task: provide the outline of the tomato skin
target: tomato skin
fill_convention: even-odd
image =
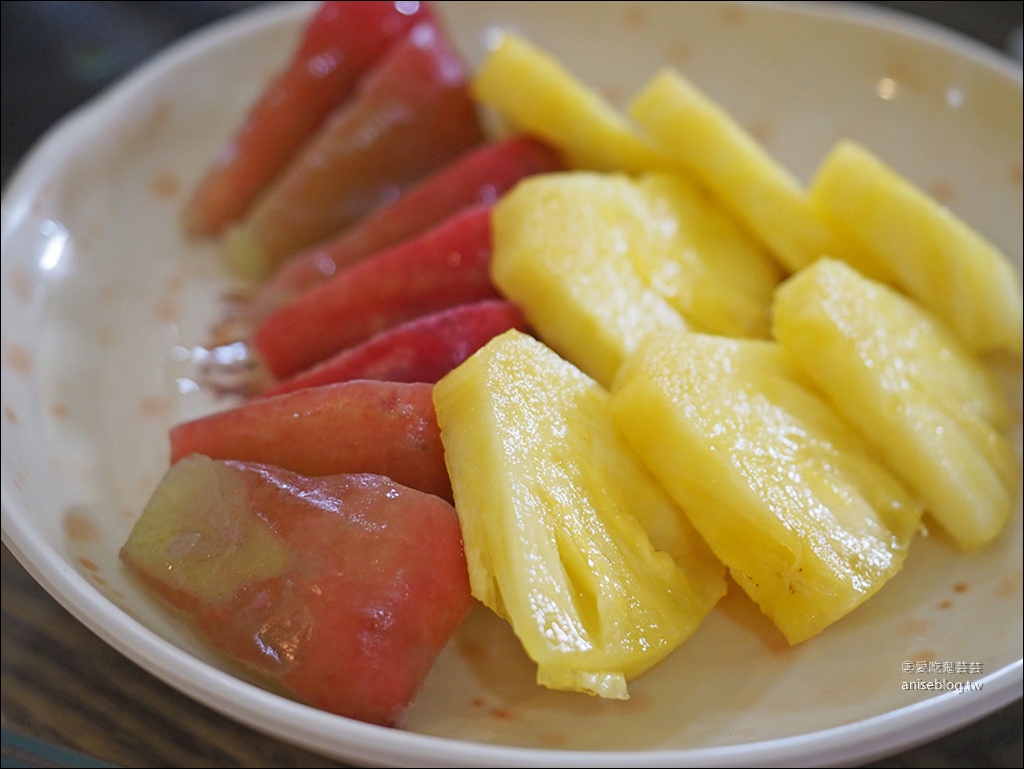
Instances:
[[[270,464],[309,476],[323,476],[344,473],[373,473],[387,476],[404,485],[451,500],[452,494],[429,384],[354,380],[258,399],[175,426],[169,434],[172,464],[196,452],[217,459],[229,459]]]
[[[195,455],[169,470],[121,553],[122,561],[150,590],[190,617],[215,648],[280,684],[311,706],[370,723],[399,727],[438,655],[473,606],[457,516],[451,505],[436,496],[409,489],[381,475],[363,474],[311,478],[266,465],[214,460]],[[251,548],[254,541],[263,545],[249,551],[257,562],[265,552],[274,565],[270,572],[251,577],[235,571],[225,576],[220,557],[237,548]],[[150,537],[153,529],[169,532],[172,544],[187,536],[193,550],[175,545],[146,549],[136,543]],[[163,499],[168,496],[191,506],[215,506],[219,514],[176,518],[178,511]],[[226,579],[238,585],[222,596],[211,583]]]
[[[183,216],[185,230],[193,236],[215,236],[246,214],[257,197],[283,170],[331,112],[349,100],[364,75],[399,40],[418,24],[436,22],[429,3],[351,2],[325,2],[305,27],[302,39],[289,64],[269,83],[237,132],[205,174],[186,205]]]
[[[392,204],[372,212],[364,220],[330,241],[289,258],[269,280],[259,287],[254,303],[271,309],[305,290],[326,280],[347,266],[420,233],[469,207],[494,203],[521,179],[535,174],[565,169],[563,161],[555,151],[532,137],[520,135],[471,149],[406,191]]]
[[[484,140],[477,109],[469,93],[469,71],[440,27],[422,22],[396,43],[362,80],[354,99],[332,112],[278,178],[261,195],[242,223],[230,231],[225,246],[227,260],[239,274],[256,279],[266,278],[288,257],[338,236],[374,210],[395,200],[402,192]]]
[[[518,307],[504,300],[485,300],[463,304],[423,316],[378,334],[361,344],[345,350],[317,365],[271,387],[258,397],[268,397],[311,387],[356,379],[434,383],[495,336],[511,328],[527,331],[526,321]]]
[[[329,280],[343,270],[425,232],[457,214],[475,206],[493,204],[520,180],[536,174],[564,170],[564,162],[553,149],[528,135],[519,135],[470,149],[440,169],[404,191],[395,202],[377,209],[337,237],[290,257],[266,280],[255,286],[231,310],[222,327],[225,340],[248,339],[257,327],[275,311],[301,294]]]
[[[501,298],[490,280],[491,234],[490,205],[468,209],[420,235],[350,267],[277,310],[256,329],[251,342],[270,373],[278,379],[285,379],[399,324],[461,303]]]

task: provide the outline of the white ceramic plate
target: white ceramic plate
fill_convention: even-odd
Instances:
[[[178,44],[50,132],[15,175],[2,202],[2,489],[4,541],[41,583],[90,628],[134,661],[199,700],[264,732],[343,760],[388,765],[636,766],[830,764],[864,761],[937,737],[1022,696],[1022,508],[999,541],[979,554],[959,554],[938,536],[916,542],[905,570],[862,609],[793,650],[741,596],[730,595],[689,642],[633,688],[626,704],[543,690],[508,628],[483,610],[475,612],[439,661],[405,731],[387,730],[327,715],[266,691],[221,659],[124,577],[116,553],[167,464],[169,425],[225,405],[195,388],[193,363],[230,281],[213,248],[185,242],[176,220],[184,196],[269,76],[282,64],[310,7],[287,4],[238,17]],[[955,35],[893,15],[844,7],[679,3],[441,3],[460,49],[472,63],[480,60],[489,28],[510,23],[619,103],[665,63],[680,67],[805,180],[837,137],[856,138],[947,204],[1004,250],[1020,270],[1022,254],[1022,93],[1020,68]],[[905,691],[902,684],[936,680],[982,685],[981,691]],[[953,663],[954,673],[904,671],[905,663]]]

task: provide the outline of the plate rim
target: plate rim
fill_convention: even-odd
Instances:
[[[923,744],[979,719],[1022,697],[1024,657],[978,680],[987,686],[963,708],[957,692],[949,692],[868,718],[803,734],[760,741],[698,748],[616,751],[558,750],[497,745],[379,727],[327,713],[266,690],[212,666],[159,636],[101,593],[13,511],[18,509],[5,463],[0,486],[3,543],[33,578],[73,616],[122,655],[190,698],[234,720],[293,744],[301,736],[304,746],[337,758],[398,765],[529,766],[766,766],[796,762],[828,765],[867,761]],[[6,258],[8,238],[25,216],[34,190],[41,185],[46,167],[64,162],[70,152],[67,137],[96,130],[93,126],[124,102],[129,102],[152,80],[161,77],[198,53],[281,24],[296,23],[318,3],[307,1],[296,3],[275,3],[248,8],[190,33],[151,56],[119,80],[63,116],[41,135],[12,171],[3,189],[0,249]],[[725,0],[725,4],[768,7],[799,15],[846,21],[945,48],[1022,87],[1021,66],[992,48],[944,26],[889,8],[846,3],[753,2],[749,0]],[[288,718],[272,719],[258,706],[269,698]]]

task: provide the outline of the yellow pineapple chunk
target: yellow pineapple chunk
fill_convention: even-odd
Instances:
[[[867,274],[886,276],[867,251],[842,238],[816,211],[801,183],[721,107],[712,101],[677,71],[667,69],[655,76],[635,98],[628,109],[629,114],[659,142],[659,146],[697,180],[707,186],[737,218],[745,223],[787,270],[794,271],[825,255],[850,261]]]
[[[1010,442],[996,429],[1011,418],[1001,392],[982,365],[936,317],[891,287],[864,278],[847,265],[831,260],[822,260],[786,281],[777,291],[774,328],[778,341],[848,420],[860,430],[897,475],[924,500],[930,513],[962,548],[975,548],[993,539],[1009,517],[1020,471]]]
[[[616,425],[742,587],[793,645],[817,634],[869,598],[901,568],[922,514],[920,505],[888,470],[873,458],[866,444],[807,383],[776,342],[730,339],[694,333],[660,333],[649,337],[621,368],[612,391],[611,406]]]
[[[632,126],[627,119],[596,92],[580,81],[557,60],[514,33],[504,31],[498,43],[478,69],[471,85],[473,96],[481,103],[493,108],[506,120],[521,130],[542,138],[561,151],[571,167],[601,171],[620,171],[632,173],[650,169],[671,167],[672,163]]]
[[[493,234],[492,279],[503,294],[521,307],[527,320],[549,346],[606,387],[623,360],[649,332],[661,329],[685,329],[685,320],[645,282],[636,269],[632,252],[654,247],[646,200],[626,176],[581,172],[539,175],[523,180],[496,205],[492,217]]]
[[[473,596],[507,619],[538,668],[538,682],[548,688],[580,691],[620,700],[628,696],[627,682],[643,674],[691,635],[725,591],[724,569],[623,441],[612,423],[606,390],[534,338],[514,330],[498,336],[435,385],[434,399],[463,536]]]
[[[774,289],[783,275],[775,261],[745,229],[703,190],[678,173],[652,172],[639,177],[637,184],[648,202],[650,224],[655,241],[652,247],[631,250],[641,275],[651,287],[674,307],[695,330],[730,336],[768,337],[769,332],[769,313]]]
[[[1004,254],[963,221],[856,143],[844,140],[836,145],[821,165],[809,191],[814,203],[858,236],[895,277],[896,284],[943,319],[975,352],[1004,349],[1019,355],[1022,351],[1022,314],[1024,310],[1020,281]]]
[[[773,290],[782,276],[778,266],[738,223],[696,186],[679,175],[653,171],[634,180],[622,175],[578,171],[548,174],[524,180],[496,206],[493,217],[492,277],[499,290],[522,307],[525,315],[547,344],[607,387],[622,360],[653,330],[687,328],[725,335],[767,337]]]

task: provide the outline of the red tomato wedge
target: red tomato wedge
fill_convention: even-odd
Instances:
[[[402,486],[385,477],[371,474],[341,475],[311,478],[266,465],[211,459],[195,454],[172,466],[156,489],[120,554],[125,565],[154,593],[190,617],[207,640],[227,655],[281,684],[310,705],[340,715],[383,726],[400,726],[438,655],[473,607],[459,525],[454,507],[438,497]]]
[[[271,310],[305,290],[324,281],[351,264],[413,236],[465,209],[479,204],[493,204],[519,180],[535,174],[563,170],[565,164],[553,149],[531,137],[517,136],[469,150],[444,167],[407,190],[393,203],[375,211],[337,238],[291,258],[258,290],[252,305]]]
[[[417,318],[371,337],[368,341],[345,350],[331,358],[266,390],[260,397],[267,397],[310,387],[357,379],[434,383],[466,359],[495,336],[511,328],[527,331],[526,321],[518,307],[504,300],[486,300],[461,305]]]
[[[276,379],[288,378],[389,328],[427,314],[465,303],[500,297],[489,277],[491,242],[490,206],[481,206],[464,211],[423,234],[354,265],[282,307],[263,322],[253,335],[252,344],[267,368]]]
[[[393,202],[403,190],[484,139],[474,103],[469,96],[467,68],[435,24],[421,23],[389,50],[361,82],[353,99],[332,113],[276,181],[261,196],[244,222],[229,233],[226,245],[229,263],[241,274],[251,278],[267,277],[285,258],[336,236],[378,207]]]
[[[233,138],[201,180],[184,209],[183,220],[187,233],[199,236],[216,235],[247,212],[255,199],[283,170],[330,113],[350,99],[362,77],[392,45],[417,24],[435,20],[428,3],[406,2],[325,2],[307,25],[300,43],[287,67],[268,85]]]
[[[406,486],[451,500],[452,494],[429,384],[354,380],[256,400],[175,426],[169,433],[172,464],[195,452],[217,459],[231,459],[276,465],[305,475],[318,476],[345,473],[371,473],[385,475]]]

